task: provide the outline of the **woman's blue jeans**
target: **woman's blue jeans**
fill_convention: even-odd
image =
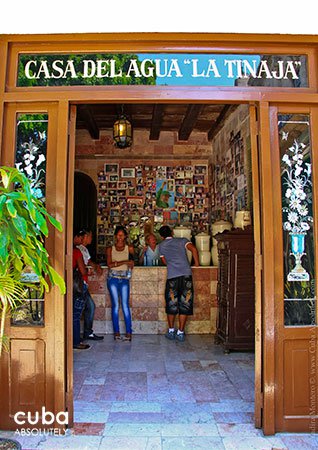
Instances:
[[[109,277],[107,280],[107,286],[110,293],[111,300],[112,306],[112,320],[114,333],[119,333],[119,304],[121,299],[121,304],[125,323],[126,333],[132,334],[132,326],[131,315],[129,306],[130,284],[130,279]]]
[[[84,283],[84,295],[80,296],[73,296],[73,346],[77,346],[80,342],[80,320],[85,304],[85,293],[87,289],[87,287]]]
[[[84,294],[85,303],[84,312],[84,331],[83,336],[85,340],[89,335],[93,333],[93,325],[94,317],[96,306],[92,298],[88,289],[87,289]]]

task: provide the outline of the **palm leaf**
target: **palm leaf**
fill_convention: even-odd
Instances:
[[[0,275],[0,310],[4,309],[4,308],[12,310],[16,308],[18,303],[22,301],[26,294],[26,290],[24,285],[19,281],[14,278],[11,274],[6,274],[4,275]]]

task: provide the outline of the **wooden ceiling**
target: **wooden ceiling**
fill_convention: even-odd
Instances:
[[[207,140],[211,140],[216,133],[222,126],[224,121],[237,105],[213,104],[176,104],[149,103],[145,104],[93,104],[79,105],[77,112],[77,129],[87,129],[93,139],[99,139],[100,130],[111,129],[114,123],[122,111],[132,123],[133,129],[144,129],[149,130],[149,140],[158,140],[160,136],[160,131],[177,131],[179,140],[187,141],[193,131],[207,133]]]

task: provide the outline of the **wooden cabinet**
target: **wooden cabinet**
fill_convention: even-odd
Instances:
[[[237,229],[230,231],[226,231],[215,236],[218,243],[219,266],[217,295],[218,299],[217,332],[216,330],[215,342],[223,344],[225,352],[232,350],[249,350],[254,349],[254,321],[255,308],[254,304],[255,300],[254,277],[254,244],[252,226],[243,230]]]

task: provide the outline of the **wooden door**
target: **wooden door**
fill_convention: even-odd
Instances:
[[[31,301],[27,308],[13,319],[7,319],[5,331],[10,340],[9,352],[4,354],[1,360],[1,380],[0,387],[1,393],[0,428],[5,429],[30,428],[47,428],[42,423],[44,410],[54,414],[54,422],[49,427],[61,428],[61,424],[56,421],[57,414],[65,411],[65,323],[64,319],[65,301],[57,288],[53,288],[43,299]],[[36,177],[40,180],[39,193],[44,199],[48,211],[60,221],[65,230],[65,212],[67,145],[68,102],[55,103],[18,103],[6,105],[4,115],[1,164],[12,166],[17,163],[21,170],[27,170],[32,178]],[[65,249],[65,231],[61,233],[50,227],[46,245],[51,263],[60,274],[64,277],[65,265],[64,261]],[[14,417],[17,412],[22,412],[21,425],[17,424]],[[40,415],[38,422],[34,422],[37,411]],[[31,416],[32,423],[28,423]]]
[[[317,432],[318,426],[317,311],[316,297],[317,287],[317,251],[318,247],[317,236],[317,193],[318,181],[317,177],[318,157],[316,150],[318,146],[318,107],[270,106],[271,150],[273,194],[273,221],[275,242],[274,251],[274,285],[275,349],[274,353],[275,401],[275,431],[307,432]]]
[[[72,105],[70,108],[69,122],[68,161],[67,186],[68,195],[66,199],[67,205],[66,227],[67,231],[66,272],[66,276],[67,286],[72,286],[73,282],[72,257],[73,253],[73,216],[74,194],[74,182],[75,160],[75,143],[76,121],[76,106]],[[74,423],[73,388],[73,342],[72,325],[73,321],[72,308],[73,301],[72,296],[72,290],[68,288],[66,303],[66,377],[67,381],[66,390],[66,403],[69,414],[69,426],[72,427]]]
[[[255,400],[254,421],[256,428],[262,428],[262,423],[263,396],[262,373],[262,285],[262,255],[261,232],[261,212],[260,189],[260,177],[259,136],[259,121],[258,117],[259,113],[256,106],[251,105],[249,110],[250,118],[251,151],[252,173],[253,203],[253,219],[254,241],[254,262],[255,284]]]

